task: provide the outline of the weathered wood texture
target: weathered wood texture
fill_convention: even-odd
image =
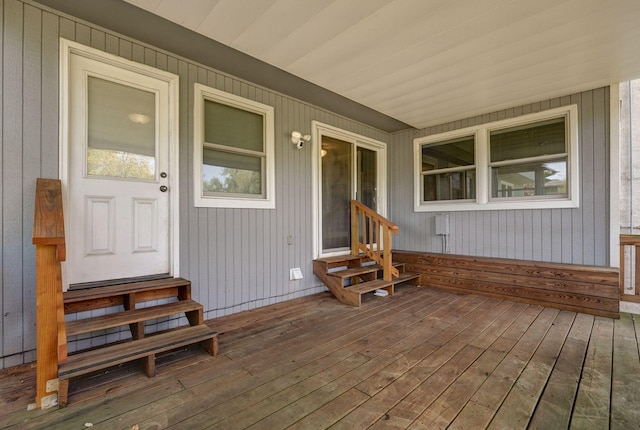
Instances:
[[[37,391],[35,399],[37,406],[45,408],[53,404],[52,398],[57,390],[53,388],[48,388],[48,382],[57,379],[58,362],[66,359],[67,353],[66,331],[62,301],[62,285],[61,262],[65,261],[66,255],[61,181],[57,180],[38,178],[36,185],[32,239],[36,247],[36,304],[37,316],[36,320],[37,330]]]
[[[619,314],[619,273],[617,269],[587,266],[524,261],[509,259],[474,257],[404,251],[393,251],[393,261],[406,263],[407,271],[421,273],[420,285],[444,289],[455,292],[478,294],[586,313],[617,318]]]
[[[181,429],[219,428],[228,430],[249,428],[282,429],[444,428],[457,429],[507,428],[511,429],[633,429],[640,421],[637,395],[640,391],[639,317],[625,314],[618,320],[476,295],[464,295],[431,288],[408,286],[399,288],[393,297],[365,299],[360,309],[342,305],[328,293],[299,299],[208,321],[220,331],[220,355],[215,358],[187,349],[159,356],[155,378],[147,379],[134,365],[111,368],[107,377],[102,373],[79,379],[71,389],[71,408],[45,411],[26,411],[33,373],[27,366],[0,371],[0,427],[12,429],[58,429],[83,428],[87,422],[98,428],[158,428]]]
[[[636,234],[620,234],[620,290],[621,300],[631,302],[640,303],[640,235]]]
[[[64,408],[68,403],[69,379],[103,370],[113,366],[137,360],[141,363],[145,374],[150,377],[155,375],[156,354],[198,343],[212,355],[216,355],[218,350],[218,337],[216,332],[204,324],[202,305],[191,299],[191,282],[182,278],[167,278],[147,281],[131,282],[69,291],[64,294],[64,307],[61,303],[60,309],[64,308],[69,312],[76,312],[77,306],[88,309],[99,309],[96,303],[111,307],[114,302],[120,303],[121,307],[115,312],[67,322],[67,336],[78,336],[129,326],[130,338],[125,342],[116,341],[96,348],[92,347],[74,354],[64,360],[60,359],[56,369],[59,382],[57,404]],[[149,321],[165,318],[177,314],[185,314],[190,326],[180,327],[147,336],[144,325]],[[170,291],[176,301],[148,307],[146,302],[155,300],[158,295],[165,296]],[[109,300],[115,297],[120,300]]]

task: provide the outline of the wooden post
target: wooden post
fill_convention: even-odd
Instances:
[[[36,403],[38,407],[45,408],[55,404],[57,389],[56,381],[58,373],[58,340],[57,333],[58,329],[57,314],[57,294],[58,284],[61,280],[60,264],[57,259],[57,247],[48,245],[36,245],[36,311],[37,341],[37,372]]]
[[[636,244],[634,247],[635,249],[635,253],[634,276],[635,280],[634,289],[634,293],[636,296],[640,296],[640,245]]]
[[[354,201],[351,201],[351,255],[359,255],[359,226],[358,228],[359,220],[359,212],[357,207],[354,203]]]
[[[392,281],[392,274],[391,269],[392,265],[391,256],[391,241],[392,243],[391,231],[389,227],[385,226],[383,229],[384,238],[383,243],[383,260],[384,264],[383,275],[383,279],[386,281]]]
[[[66,260],[66,253],[62,201],[61,180],[38,178],[36,186],[32,242],[36,247],[36,309],[37,351],[36,405],[44,409],[54,405],[57,398],[58,384],[58,362],[67,358],[66,339],[62,298],[62,279],[60,262]]]
[[[619,286],[620,294],[621,296],[625,294],[625,288],[624,290],[625,284],[625,247],[624,243],[620,243],[620,263],[619,282]]]

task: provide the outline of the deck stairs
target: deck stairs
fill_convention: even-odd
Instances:
[[[340,302],[353,306],[359,307],[362,302],[362,296],[369,293],[373,294],[378,290],[383,290],[387,292],[389,297],[393,295],[397,284],[404,283],[419,285],[420,275],[416,273],[406,272],[404,263],[396,263],[392,266],[398,270],[398,276],[393,276],[390,281],[384,281],[383,276],[383,270],[382,266],[373,262],[366,255],[348,255],[327,257],[314,260],[313,265],[314,274],[320,279]]]
[[[192,299],[190,281],[180,278],[167,278],[155,280],[125,283],[73,290],[63,293],[64,313],[79,315],[83,312],[110,308],[118,311],[109,313],[105,311],[95,312],[102,315],[66,321],[66,337],[97,333],[118,327],[128,327],[132,339],[76,352],[59,361],[58,370],[58,405],[63,406],[67,405],[69,379],[130,361],[139,360],[145,373],[150,377],[155,375],[155,354],[198,343],[211,355],[216,355],[218,348],[218,334],[204,323],[203,314],[203,306]],[[184,314],[189,324],[157,333],[145,333],[145,323],[159,318]],[[149,303],[162,299],[162,304]]]

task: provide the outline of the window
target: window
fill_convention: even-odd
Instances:
[[[547,208],[578,207],[578,188],[577,109],[575,105],[432,136],[414,139],[416,162],[415,211]]]
[[[459,138],[452,139],[442,142],[421,146],[421,159],[422,193],[424,202],[448,200],[474,200],[476,191],[475,178],[475,148],[474,136],[466,136]]]
[[[238,208],[256,208],[271,209],[275,208],[274,188],[274,118],[273,107],[269,106],[198,84],[195,86],[194,127],[194,171],[195,205],[205,207]]]

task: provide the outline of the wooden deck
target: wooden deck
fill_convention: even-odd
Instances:
[[[640,317],[625,314],[618,320],[473,295],[462,295],[422,287],[400,286],[393,297],[366,297],[360,309],[343,305],[326,293],[209,321],[220,333],[220,355],[213,358],[195,346],[159,356],[156,377],[148,378],[135,365],[125,365],[71,383],[69,408],[26,411],[35,394],[35,372],[29,365],[0,371],[0,428],[83,429],[88,422],[96,429],[201,429],[279,429],[283,428],[316,429],[412,428],[490,429],[640,429],[640,361],[639,357]]]

